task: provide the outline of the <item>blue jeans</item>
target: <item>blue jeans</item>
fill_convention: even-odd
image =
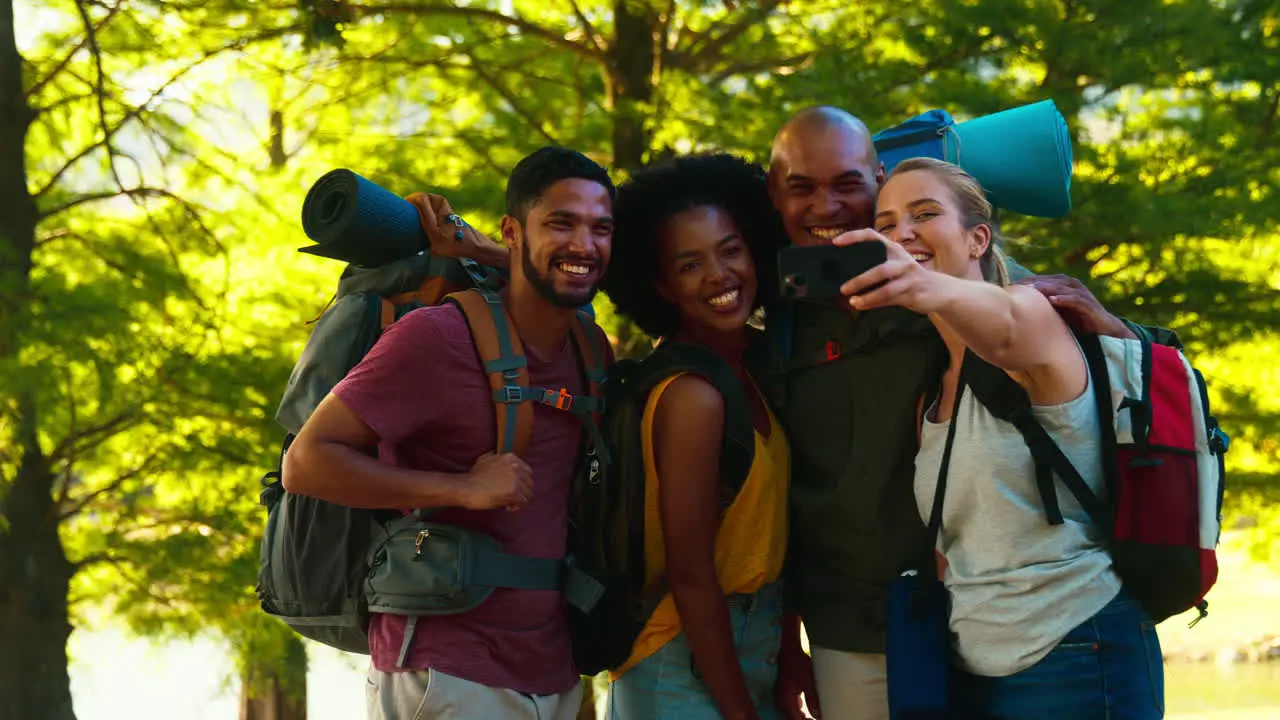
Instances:
[[[952,668],[950,682],[952,717],[966,720],[1146,720],[1164,717],[1163,661],[1158,637],[1152,620],[1126,592],[1122,591],[1105,608],[1073,630],[1046,656],[1029,668],[1007,677],[981,677]]]
[[[681,633],[628,671],[612,684],[609,696],[608,720],[718,720],[721,715],[705,684],[698,673],[685,635]],[[731,627],[748,690],[761,720],[772,720],[778,717],[774,704],[774,690],[777,674],[777,657],[780,645],[782,608],[780,584],[774,583],[751,595],[735,595],[728,598]]]

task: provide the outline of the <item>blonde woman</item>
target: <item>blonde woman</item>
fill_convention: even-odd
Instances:
[[[947,345],[950,359],[936,402],[922,412],[921,446],[916,459],[915,494],[922,517],[929,517],[950,425],[955,425],[937,548],[945,561],[944,581],[951,600],[949,623],[954,642],[950,691],[955,718],[1144,719],[1163,716],[1163,676],[1159,643],[1151,619],[1122,588],[1100,530],[1070,493],[1058,493],[1064,524],[1047,524],[1037,488],[1033,460],[1018,430],[992,416],[961,384],[961,368],[966,350],[1002,369],[1027,390],[1036,415],[1096,494],[1104,494],[1100,432],[1086,361],[1074,335],[1045,296],[1031,287],[1007,286],[990,205],[977,181],[952,164],[924,158],[905,161],[895,168],[878,197],[875,229],[847,233],[836,243],[883,242],[888,246],[888,262],[844,284],[851,307],[863,311],[895,304],[929,316]]]

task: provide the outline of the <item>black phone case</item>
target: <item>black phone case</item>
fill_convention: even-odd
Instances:
[[[881,242],[861,242],[852,245],[840,247],[830,245],[812,246],[794,246],[783,248],[778,254],[779,287],[784,298],[794,299],[824,300],[840,297],[840,285],[887,260],[887,250]]]

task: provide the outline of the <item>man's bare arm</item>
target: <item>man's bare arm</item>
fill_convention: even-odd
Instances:
[[[378,441],[377,434],[336,395],[330,394],[320,403],[289,448],[285,458],[282,480],[287,491],[307,495],[348,507],[361,508],[421,508],[454,506],[475,509],[502,507],[516,509],[528,503],[532,493],[531,469],[517,456],[487,454],[478,459],[470,471],[456,474],[398,468],[378,460],[371,453]]]

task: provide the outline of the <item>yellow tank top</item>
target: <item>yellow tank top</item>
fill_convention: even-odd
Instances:
[[[750,594],[778,579],[782,570],[787,544],[787,496],[790,473],[790,458],[787,440],[773,413],[767,410],[770,430],[768,439],[756,431],[754,457],[747,477],[737,496],[724,514],[716,537],[714,554],[720,588],[727,594]],[[648,398],[641,423],[642,441],[646,482],[645,521],[646,583],[652,587],[662,576],[666,568],[659,502],[660,485],[652,442],[654,416],[660,397],[677,375],[658,384]],[[615,679],[662,647],[681,632],[681,623],[673,597],[669,591],[656,608],[635,642],[631,656],[610,678]]]

